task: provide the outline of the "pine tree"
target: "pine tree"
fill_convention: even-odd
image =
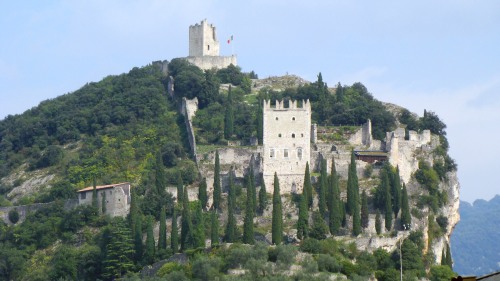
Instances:
[[[299,212],[297,224],[297,236],[299,239],[303,239],[307,237],[308,235],[308,214],[307,199],[307,195],[305,192],[305,188],[301,196],[300,195]]]
[[[147,222],[146,235],[146,246],[144,254],[144,260],[146,264],[151,264],[154,262],[155,256],[155,243],[153,231],[153,219],[149,218]]]
[[[382,228],[381,218],[380,211],[378,210],[376,211],[375,224],[376,232],[379,236],[381,234]]]
[[[362,228],[367,228],[368,226],[369,221],[368,204],[367,194],[366,193],[364,189],[362,193],[361,204],[361,224]]]
[[[193,246],[193,229],[192,222],[189,205],[189,201],[187,191],[186,189],[184,193],[183,191],[182,209],[181,222],[181,235],[180,239],[181,247],[181,251],[186,251],[184,250],[188,249]]]
[[[136,263],[142,261],[143,257],[143,253],[144,249],[143,245],[142,220],[140,217],[137,217],[137,220],[135,224],[134,231],[134,239],[135,259]]]
[[[198,197],[199,200],[203,209],[205,209],[207,205],[208,200],[207,189],[207,185],[206,178],[203,178],[201,181],[199,188]]]
[[[401,206],[402,204],[401,213],[401,225],[410,226],[411,228],[411,216],[409,206],[407,190],[405,184],[403,183],[402,199]]]
[[[181,172],[179,169],[177,172],[177,198],[178,202],[182,202],[184,196],[183,191],[184,190],[182,177]]]
[[[179,241],[178,232],[177,213],[177,209],[174,205],[173,209],[172,218],[172,222],[171,241],[171,247],[172,251],[174,254],[177,253],[178,249],[178,245]]]
[[[160,215],[159,228],[159,233],[158,250],[160,251],[162,250],[166,250],[167,246],[166,235],[167,237],[166,220],[166,213],[165,206],[162,206]]]
[[[218,219],[217,210],[212,210],[211,215],[211,245],[214,246],[218,244],[219,242],[219,223]]]
[[[327,172],[327,166],[326,159],[322,159],[321,162],[320,178],[320,182],[318,198],[318,202],[319,212],[324,216],[325,216],[327,212],[326,197],[326,191],[328,183]]]
[[[281,197],[280,193],[279,180],[276,172],[275,171],[274,178],[273,203],[272,220],[272,244],[278,245],[282,243],[283,224],[282,207]]]
[[[109,243],[106,244],[105,249],[104,259],[102,262],[102,276],[107,280],[111,280],[118,279],[133,269],[134,265],[132,259],[133,259],[134,251],[133,243],[131,238],[131,234],[128,228],[122,219],[114,222],[109,234]]]
[[[220,163],[218,150],[216,150],[215,160],[214,179],[213,203],[213,209],[217,209],[216,210],[220,208],[221,196],[221,190],[220,169]]]
[[[261,187],[260,187],[258,199],[259,199],[259,205],[258,210],[259,208],[259,214],[261,214],[262,215],[267,205],[267,193],[265,183],[263,176],[262,175],[261,182]]]
[[[339,182],[338,175],[335,168],[335,162],[332,156],[332,162],[330,183],[331,187],[330,188],[331,192],[329,201],[330,206],[329,225],[330,233],[333,235],[337,234],[340,228],[342,221],[342,207],[343,203],[340,197]]]
[[[309,162],[307,162],[306,165],[306,167],[304,179],[304,189],[306,192],[306,196],[308,207],[309,208],[311,208],[313,203],[312,187],[311,180],[309,164]]]
[[[192,223],[193,227],[193,241],[194,247],[199,248],[204,248],[205,246],[205,224],[203,219],[203,215],[202,208],[200,201],[196,201],[196,209],[194,214]]]
[[[392,202],[390,192],[390,188],[391,187],[387,186],[385,188],[386,192],[385,190],[385,226],[386,230],[389,231],[392,227]]]
[[[225,241],[230,243],[235,242],[237,238],[236,229],[236,221],[234,213],[235,209],[236,201],[235,203],[236,198],[233,175],[233,173],[232,168],[229,174],[228,202],[228,216],[225,235]]]
[[[250,180],[248,180],[247,191],[246,206],[245,211],[244,224],[243,239],[243,243],[248,244],[254,244],[255,240],[254,239],[253,216],[254,218],[254,207],[251,188],[250,186],[251,184]]]
[[[356,165],[354,151],[352,151],[351,156],[351,160],[348,171],[347,194],[347,203],[346,210],[348,214],[353,215],[353,211],[355,210],[356,205],[358,205],[358,211],[359,209],[359,186],[356,168]]]
[[[230,84],[228,91],[228,96],[226,105],[225,109],[226,109],[225,113],[224,122],[224,135],[225,139],[229,139],[232,137],[234,130],[234,111],[233,107],[232,90],[231,86]]]
[[[106,204],[106,193],[104,189],[102,193],[101,211],[101,212],[104,216],[105,215],[107,211]]]
[[[396,167],[396,171],[394,175],[393,176],[392,193],[392,200],[393,198],[392,204],[392,208],[394,213],[394,217],[397,218],[399,211],[401,207],[401,180],[399,172],[399,167]]]

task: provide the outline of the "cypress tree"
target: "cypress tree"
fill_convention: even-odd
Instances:
[[[247,191],[246,206],[245,211],[244,224],[243,239],[243,243],[248,244],[254,244],[254,230],[253,226],[254,208],[251,187],[248,185],[252,185],[251,184],[250,180],[248,180]]]
[[[347,203],[342,201],[341,204],[341,208],[342,214],[341,213],[342,220],[342,224],[341,222],[342,227],[347,227],[347,216],[346,207]]]
[[[331,187],[330,188],[331,192],[329,201],[330,206],[329,225],[330,233],[333,235],[337,234],[340,228],[342,221],[342,208],[343,203],[341,200],[340,195],[338,174],[336,173],[335,164],[334,158],[332,157],[331,177],[330,182]]]
[[[226,105],[225,109],[226,109],[225,113],[224,122],[224,135],[225,139],[229,139],[232,137],[234,130],[234,113],[232,95],[232,89],[230,84],[228,91],[228,96]]]
[[[189,205],[189,199],[188,197],[187,190],[185,190],[186,192],[183,192],[182,208],[181,223],[181,235],[180,239],[181,247],[181,251],[183,251],[193,246],[193,229],[192,222]]]
[[[92,202],[92,207],[94,207],[97,213],[98,209],[99,211],[98,206],[98,197],[96,185],[96,180],[94,176],[93,179],[93,185]]]
[[[252,209],[254,212],[254,216],[257,209],[257,197],[255,184],[254,175],[253,164],[252,164],[254,161],[254,157],[252,154],[251,161],[249,175],[249,186],[251,194],[252,205]]]
[[[272,244],[278,245],[282,243],[283,234],[283,226],[282,205],[280,193],[279,180],[276,172],[275,171],[274,178],[273,203],[272,220]]]
[[[213,202],[213,209],[218,209],[220,208],[221,196],[221,190],[220,169],[220,163],[218,150],[216,150],[215,160],[214,177],[214,181]]]
[[[166,213],[165,206],[162,206],[160,215],[159,228],[159,234],[158,249],[159,251],[164,250],[166,250],[167,244],[166,238],[167,234],[166,223]]]
[[[447,265],[452,269],[453,264],[451,252],[450,247],[448,243],[446,243],[446,265]]]
[[[390,192],[390,187],[386,185],[385,188],[385,227],[388,232],[392,227],[392,202]]]
[[[207,189],[207,185],[206,178],[203,178],[199,186],[198,198],[200,202],[203,209],[205,209],[207,205],[208,200]]]
[[[346,212],[352,216],[357,204],[358,206],[357,208],[359,212],[359,186],[356,168],[356,165],[354,151],[352,151],[351,156],[351,160],[348,171],[347,194],[347,201]]]
[[[261,186],[259,192],[259,197],[258,195],[259,201],[259,205],[258,210],[259,208],[259,213],[262,215],[267,205],[267,193],[265,183],[263,176],[262,175],[261,182]]]
[[[361,204],[361,224],[362,228],[366,228],[368,227],[369,219],[368,206],[367,199],[367,195],[364,189],[362,193]]]
[[[322,159],[321,161],[320,180],[319,192],[318,197],[318,202],[319,212],[324,216],[325,216],[327,212],[326,199],[326,191],[328,183],[327,172],[327,166],[326,159]]]
[[[445,248],[442,249],[441,263],[439,264],[443,265],[447,265],[446,262],[446,255]]]
[[[107,211],[106,204],[106,192],[104,189],[102,193],[101,211],[101,212],[104,216],[105,215]]]
[[[379,236],[381,234],[382,228],[381,218],[380,211],[378,210],[376,211],[375,224],[376,232]]]
[[[326,235],[328,231],[328,227],[325,222],[322,215],[318,212],[313,212],[312,217],[312,227],[309,234],[311,238],[321,240],[326,238]]]
[[[136,263],[142,261],[143,255],[143,242],[142,237],[143,239],[142,232],[142,219],[138,217],[137,218],[134,229],[134,239],[135,259]]]
[[[256,126],[257,130],[257,136],[259,145],[262,145],[263,143],[263,106],[264,100],[260,100],[258,103],[258,109],[256,117],[257,122]]]
[[[183,183],[182,176],[180,170],[178,170],[177,173],[177,198],[178,202],[182,202],[184,196],[183,193]]]
[[[357,203],[354,205],[353,214],[352,212],[353,221],[353,225],[352,232],[353,236],[358,236],[361,232],[361,224],[360,207],[359,203],[355,202]]]
[[[150,217],[147,222],[146,241],[146,246],[144,256],[144,260],[146,264],[151,264],[154,262],[155,256],[155,243],[153,231],[153,219]]]
[[[131,199],[129,217],[132,235],[134,235],[135,231],[135,226],[138,219],[138,210],[136,194],[135,189],[131,189],[130,191]]]
[[[217,212],[216,210],[212,210],[211,215],[211,245],[214,246],[218,244],[219,242],[219,224]]]
[[[403,183],[402,199],[401,206],[402,204],[401,213],[401,225],[411,226],[411,216],[409,206],[407,190],[405,184]]]
[[[178,232],[177,213],[177,209],[174,205],[173,209],[172,218],[172,223],[171,242],[171,247],[172,251],[174,254],[177,253],[178,249],[179,238],[178,237]]]
[[[307,198],[307,194],[305,194],[305,188],[301,196],[300,195],[299,212],[297,224],[297,236],[299,239],[303,239],[307,237],[308,235],[308,215]]]
[[[162,158],[160,153],[157,153],[155,169],[155,184],[156,192],[159,196],[160,200],[163,200],[165,197],[166,178],[164,168],[165,168],[163,164]]]
[[[401,181],[399,171],[399,167],[396,167],[396,171],[394,175],[393,176],[392,193],[392,200],[393,198],[392,206],[394,214],[394,217],[397,218],[399,211],[401,207]]]
[[[306,167],[304,179],[304,189],[306,192],[306,201],[309,209],[310,208],[311,208],[313,203],[312,188],[310,172],[309,163],[308,161],[306,164]]]
[[[236,202],[235,201],[236,197],[233,179],[233,173],[232,168],[229,174],[228,204],[228,217],[227,221],[225,237],[225,241],[230,243],[235,242],[237,237],[236,230],[236,220],[234,215],[234,211]]]
[[[193,216],[193,223],[192,221],[193,229],[193,243],[196,248],[204,248],[205,246],[205,224],[203,219],[203,215],[202,208],[200,201],[196,201],[196,208],[195,212]]]

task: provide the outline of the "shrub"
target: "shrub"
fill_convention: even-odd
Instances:
[[[343,268],[342,267],[338,261],[333,257],[329,255],[323,254],[319,254],[317,257],[317,264],[319,271],[334,272],[339,272]]]
[[[175,262],[167,262],[169,263],[165,263],[158,271],[156,276],[163,277],[175,271],[182,271],[183,269],[183,267],[179,264]]]
[[[320,253],[321,249],[321,244],[319,240],[312,238],[307,238],[303,240],[299,247],[300,250],[304,252],[315,254]]]
[[[8,214],[8,217],[11,223],[16,224],[19,220],[19,213],[16,208],[11,210],[10,210]]]
[[[436,221],[441,228],[442,231],[445,232],[446,232],[446,229],[448,225],[448,218],[442,215],[441,215],[436,218]]]

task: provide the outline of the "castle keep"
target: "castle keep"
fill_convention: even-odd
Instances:
[[[189,27],[189,55],[186,60],[204,70],[215,68],[225,68],[231,64],[237,65],[236,56],[219,56],[220,46],[216,32],[216,28],[212,24],[208,24],[207,20],[202,20],[200,24],[196,24]]]
[[[280,181],[281,193],[302,192],[306,163],[310,161],[311,123],[311,105],[308,99],[300,104],[295,101],[290,101],[288,107],[285,107],[285,101],[276,101],[275,107],[271,106],[271,102],[265,100],[263,106],[263,174],[265,183],[267,187],[272,188],[274,179],[274,173],[276,172]]]

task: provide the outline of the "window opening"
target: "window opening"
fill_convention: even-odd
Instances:
[[[295,138],[295,134],[293,132],[292,137],[293,138]]]
[[[288,150],[289,149],[284,149],[284,158],[288,158],[289,157]]]
[[[281,133],[277,135],[279,136],[277,137],[280,137],[281,139],[282,135]]]
[[[302,159],[302,148],[297,148],[297,154],[299,159]]]
[[[276,117],[275,120],[278,120],[278,117]]]
[[[270,149],[270,157],[273,158],[275,157],[275,150],[274,149]]]
[[[295,117],[292,117],[292,121],[295,121]]]
[[[86,192],[82,192],[81,194],[81,198],[82,200],[86,199]]]

